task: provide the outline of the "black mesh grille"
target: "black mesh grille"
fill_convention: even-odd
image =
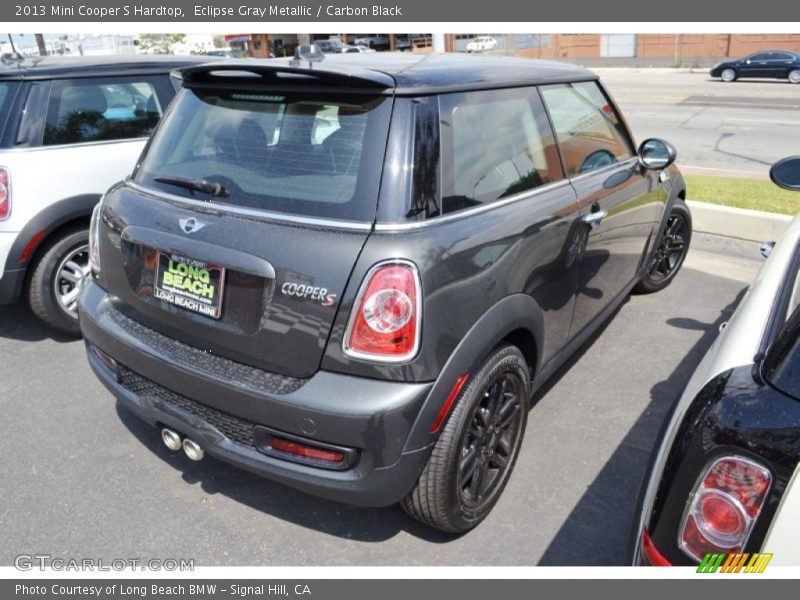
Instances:
[[[255,447],[253,433],[255,424],[199,403],[169,390],[121,365],[119,371],[122,385],[131,392],[139,396],[157,399],[186,411],[206,421],[235,443],[251,448]]]
[[[174,363],[211,375],[216,379],[240,386],[245,386],[261,393],[274,394],[289,394],[303,386],[307,380],[272,373],[243,364],[196,348],[164,335],[130,318],[117,310],[109,310],[108,314],[116,324],[132,336],[154,349]]]

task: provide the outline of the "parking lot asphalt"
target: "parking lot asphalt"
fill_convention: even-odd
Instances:
[[[162,447],[158,432],[120,408],[90,372],[81,342],[58,337],[36,322],[25,306],[3,307],[0,313],[0,356],[3,362],[0,384],[0,533],[0,565],[12,565],[15,555],[40,553],[65,558],[193,558],[197,565],[578,565],[622,564],[638,485],[664,415],[762,264],[756,246],[697,236],[684,268],[670,287],[658,294],[631,297],[602,329],[548,385],[531,410],[526,438],[513,476],[495,511],[475,530],[459,538],[437,533],[406,517],[400,508],[364,509],[318,499],[240,471],[209,458],[197,464]]]
[[[800,86],[790,84],[784,80],[744,80],[727,83],[711,79],[706,71],[690,72],[666,69],[595,69],[619,105],[638,141],[651,137],[661,137],[672,142],[678,151],[678,164],[687,171],[712,175],[766,178],[771,164],[783,157],[800,154]]]

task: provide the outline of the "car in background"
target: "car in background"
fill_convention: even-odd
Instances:
[[[412,48],[412,34],[398,34],[395,38],[395,51],[410,51]]]
[[[372,35],[363,36],[353,39],[353,45],[361,45],[376,50],[384,50],[390,48],[390,43],[388,35],[378,34],[370,34]]]
[[[375,52],[375,50],[370,48],[366,46],[361,45],[359,46],[347,46],[344,51],[344,53],[352,54],[357,53],[368,53]]]
[[[223,49],[217,49],[208,51],[203,54],[206,56],[216,57],[221,58],[232,58],[236,56],[234,52],[231,48],[225,48]]]
[[[710,70],[710,75],[729,83],[742,78],[759,78],[786,79],[791,83],[800,83],[800,54],[788,51],[760,51],[738,60],[723,62],[716,65]]]
[[[484,52],[484,51],[496,49],[498,44],[497,40],[493,37],[489,36],[478,36],[469,42],[466,46],[466,51],[470,53]]]
[[[350,46],[346,45],[339,39],[329,39],[327,40],[317,40],[313,43],[325,54],[336,54],[345,53]]]
[[[111,57],[49,57],[7,61],[0,67],[0,305],[14,303],[25,297],[37,318],[66,333],[79,334],[76,302],[88,272],[88,229],[91,212],[106,189],[130,173],[150,134],[176,92],[169,72],[187,65],[208,62],[208,57],[115,56]]]
[[[800,509],[800,295],[800,220],[797,216],[777,245],[765,244],[761,251],[768,259],[744,299],[700,363],[673,410],[653,457],[640,494],[634,526],[632,556],[634,564],[657,565],[694,565],[708,560],[707,555],[772,553],[774,564],[797,565],[800,561],[800,543],[797,532]],[[777,162],[771,170],[772,180],[785,189],[800,191],[800,156]]]

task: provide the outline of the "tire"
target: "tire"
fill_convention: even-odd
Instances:
[[[727,68],[722,71],[720,76],[723,82],[734,82],[737,78],[737,72],[731,68]]]
[[[796,69],[791,71],[788,75],[788,79],[790,83],[795,84],[800,84],[800,69]]]
[[[669,285],[680,270],[690,247],[692,231],[692,223],[691,214],[685,203],[680,198],[672,208],[666,222],[648,266],[648,271],[635,287],[634,291],[638,293],[652,293],[663,289]]]
[[[76,311],[71,313],[65,306],[66,300],[72,306],[72,297],[77,298],[88,274],[88,228],[81,227],[71,229],[48,241],[40,253],[40,257],[34,265],[28,288],[28,300],[33,313],[43,322],[56,329],[71,336],[80,337],[80,330]],[[63,292],[57,296],[57,288]]]
[[[412,517],[439,530],[450,533],[462,533],[474,528],[487,516],[497,502],[512,472],[524,435],[527,418],[529,379],[529,369],[521,352],[515,346],[503,345],[490,355],[460,393],[450,417],[446,423],[414,488],[402,502],[403,509]],[[502,407],[507,414],[501,421]]]

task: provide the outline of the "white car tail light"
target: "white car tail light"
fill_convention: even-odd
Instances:
[[[4,167],[0,167],[0,220],[5,220],[11,215],[11,187],[10,174],[8,169]]]
[[[404,261],[392,261],[379,264],[372,268],[365,278],[350,317],[343,344],[345,354],[352,357],[383,362],[407,362],[416,355],[420,342],[421,320],[421,287],[417,269],[412,263]]]
[[[719,459],[713,463],[697,481],[690,505],[684,516],[679,536],[679,543],[685,552],[700,561],[708,553],[721,552],[740,552],[743,548],[762,507],[771,483],[771,474],[766,468],[748,459],[733,456]]]
[[[101,202],[96,205],[93,211],[90,223],[89,236],[89,262],[92,269],[95,274],[99,273],[101,270],[99,247],[99,232],[100,222]]]

